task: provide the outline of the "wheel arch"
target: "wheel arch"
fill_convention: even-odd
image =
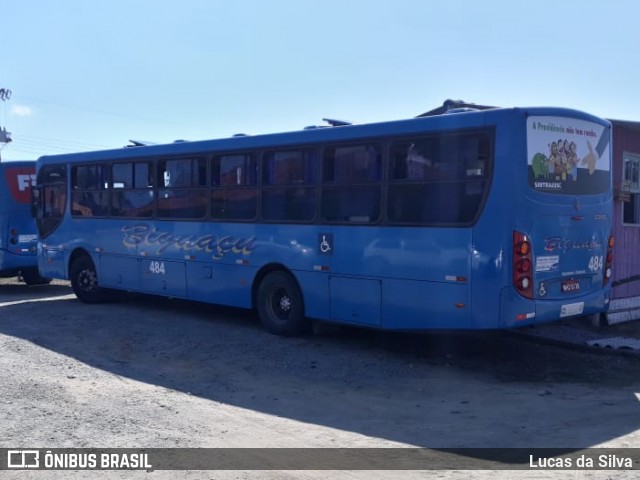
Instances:
[[[80,258],[85,256],[89,258],[92,262],[97,271],[96,263],[90,253],[86,249],[82,247],[78,247],[73,250],[69,258],[67,265],[67,273],[68,273],[67,277],[70,277],[71,273],[71,267],[76,260]]]

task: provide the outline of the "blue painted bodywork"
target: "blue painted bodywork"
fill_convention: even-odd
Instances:
[[[364,226],[315,223],[304,225],[202,221],[174,221],[70,218],[67,214],[60,227],[39,244],[39,265],[42,276],[69,279],[69,259],[80,249],[93,257],[101,286],[248,308],[253,308],[256,280],[265,269],[282,268],[291,272],[302,289],[306,316],[314,319],[397,330],[504,328],[557,320],[566,306],[582,302],[584,315],[607,310],[609,287],[602,285],[602,272],[586,273],[590,257],[606,255],[607,240],[611,230],[611,188],[607,193],[579,197],[581,221],[576,221],[575,197],[537,192],[527,186],[526,138],[525,123],[528,115],[560,116],[588,121],[607,126],[607,122],[579,111],[552,108],[502,109],[446,115],[368,125],[335,127],[288,133],[134,148],[103,152],[42,157],[37,165],[121,159],[151,158],[223,151],[269,148],[290,145],[330,143],[372,138],[486,127],[495,129],[493,180],[481,214],[471,227],[433,227],[370,225]],[[534,299],[526,299],[514,290],[512,278],[512,237],[514,229],[531,237],[534,266],[538,257],[557,255],[549,250],[549,238],[558,237],[592,244],[557,252],[560,265],[534,273]],[[579,281],[580,290],[564,293],[558,287],[567,276]],[[322,239],[330,241],[330,251],[323,251]],[[539,294],[541,281],[546,289],[544,296]]]
[[[0,226],[0,277],[11,277],[26,269],[37,269],[36,249],[37,241],[35,224],[31,215],[30,200],[30,184],[35,175],[36,161],[14,161],[0,163]]]

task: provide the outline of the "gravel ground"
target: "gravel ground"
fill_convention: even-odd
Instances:
[[[640,447],[640,358],[570,348],[504,332],[397,334],[345,328],[329,333],[295,339],[272,336],[263,330],[251,312],[141,295],[125,295],[117,302],[90,306],[77,301],[64,281],[45,287],[27,287],[9,279],[0,281],[0,375],[2,448],[42,448],[309,447],[563,447]],[[593,471],[435,472],[251,472],[111,472],[78,472],[78,478],[431,478],[614,478],[638,478],[630,472]],[[3,478],[68,478],[73,472],[4,472]]]

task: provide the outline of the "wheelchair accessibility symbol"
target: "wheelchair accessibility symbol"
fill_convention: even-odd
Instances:
[[[318,249],[321,254],[326,255],[332,255],[333,249],[333,235],[331,234],[322,233],[318,235]]]

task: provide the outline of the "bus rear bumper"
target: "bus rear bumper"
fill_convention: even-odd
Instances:
[[[32,253],[26,254],[19,254],[6,251],[7,250],[0,249],[0,277],[9,277],[16,276],[20,270],[28,268],[33,268],[37,266],[37,260],[36,255]]]
[[[502,290],[500,302],[500,325],[504,328],[510,328],[545,323],[587,315],[607,312],[609,304],[609,290],[604,290],[577,297],[568,297],[564,299],[546,300],[529,300],[517,294],[513,288],[506,288]]]

